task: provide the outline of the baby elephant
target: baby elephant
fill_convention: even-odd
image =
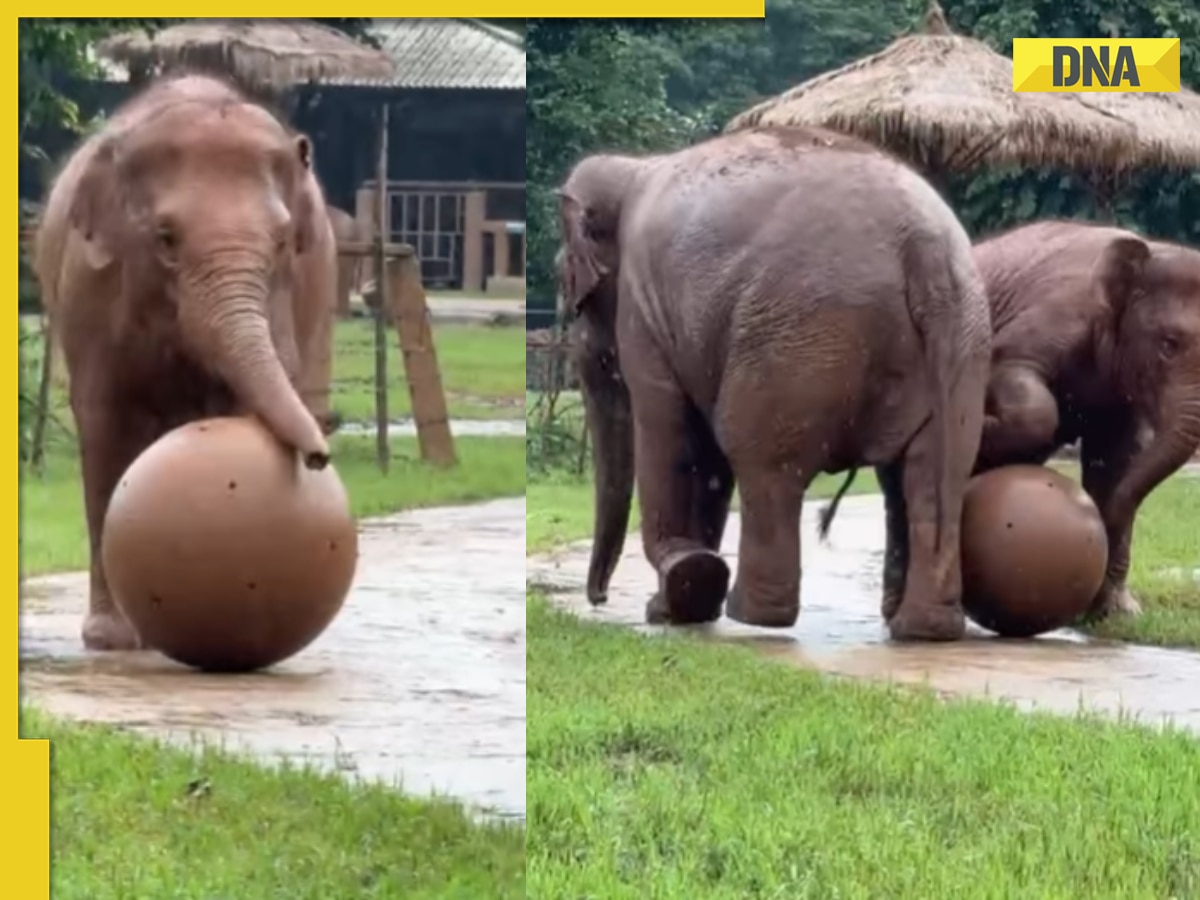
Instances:
[[[100,551],[108,502],[123,472],[140,453],[173,427],[205,417],[253,413],[312,469],[329,463],[327,403],[336,281],[336,251],[323,194],[315,175],[311,142],[224,83],[201,75],[160,80],[127,102],[71,155],[49,192],[36,243],[36,268],[47,313],[63,352],[70,379],[70,403],[79,434],[91,570],[88,614],[83,627],[84,644],[98,651],[140,647],[140,636],[120,612],[110,591]]]
[[[1140,504],[1153,489],[1187,462],[1200,444],[1200,251],[1169,243],[1145,239],[1127,230],[1068,221],[1044,221],[1015,229],[975,245],[974,258],[986,285],[993,319],[994,346],[983,433],[976,471],[1017,463],[1043,463],[1060,447],[1080,440],[1084,487],[1100,508],[1108,533],[1110,555],[1106,577],[1088,617],[1095,620],[1116,612],[1137,613],[1140,608],[1126,586],[1134,520]]]

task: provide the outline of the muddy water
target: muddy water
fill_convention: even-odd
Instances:
[[[364,523],[360,539],[360,562],[354,587],[340,616],[312,646],[269,672],[243,676],[201,675],[154,654],[86,654],[80,647],[78,630],[86,596],[87,576],[74,574],[30,580],[23,586],[21,604],[21,688],[23,697],[52,714],[116,724],[182,741],[196,735],[272,759],[304,760],[349,776],[394,782],[408,792],[450,794],[489,816],[525,817],[525,616],[523,571],[526,503],[523,498],[470,506],[417,511]]]
[[[1027,641],[1000,640],[974,627],[969,640],[949,645],[900,645],[889,642],[878,613],[884,540],[882,499],[876,496],[845,498],[826,547],[816,540],[816,505],[810,503],[804,514],[802,612],[795,628],[778,631],[752,628],[725,620],[691,630],[716,639],[749,643],[765,653],[796,664],[843,675],[926,685],[946,694],[981,695],[1005,699],[1021,707],[1072,713],[1082,708],[1100,712],[1133,716],[1152,725],[1167,720],[1200,732],[1200,654],[1089,640],[1074,631],[1062,630]],[[583,596],[589,549],[585,542],[551,556],[530,558],[526,567],[530,581],[553,589],[552,600],[586,618],[623,624],[645,631],[660,630],[644,624],[643,605],[656,585],[655,574],[643,558],[639,539],[631,536],[616,572],[607,605],[593,610]],[[740,522],[733,516],[721,551],[735,567]]]

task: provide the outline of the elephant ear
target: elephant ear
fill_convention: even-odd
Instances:
[[[84,260],[93,269],[104,269],[113,263],[116,257],[115,248],[116,236],[123,207],[122,199],[119,195],[115,143],[107,141],[99,146],[79,179],[69,210],[69,219],[73,228],[80,233],[84,241]]]
[[[295,249],[298,255],[309,251],[317,242],[319,226],[326,224],[332,231],[332,219],[326,214],[324,224],[319,219],[314,194],[317,190],[313,168],[313,150],[311,141],[305,134],[298,134],[293,139],[294,150],[299,167],[296,208],[293,212],[295,227]]]
[[[565,301],[575,313],[579,312],[608,270],[600,259],[600,248],[593,230],[590,226],[588,208],[576,198],[565,192],[560,192],[560,215],[563,246],[559,265],[560,277]]]
[[[1129,305],[1141,290],[1145,268],[1151,256],[1150,248],[1146,242],[1136,237],[1124,236],[1114,239],[1105,249],[1098,263],[1097,270],[1098,285],[1114,316],[1115,324],[1119,324]]]

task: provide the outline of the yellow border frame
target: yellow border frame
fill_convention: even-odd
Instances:
[[[19,736],[20,702],[19,688],[18,601],[3,634],[3,653],[11,662],[3,692],[15,700],[12,739],[1,743],[0,769],[4,783],[0,793],[4,813],[3,830],[4,868],[17,896],[33,899],[49,897],[49,781],[50,747],[48,740],[21,740]],[[18,455],[13,484],[14,531],[4,560],[11,577],[19,583],[18,541],[19,517],[19,448],[18,427],[19,357],[16,352],[12,361],[7,367],[9,387],[0,391],[0,396],[8,396],[9,420],[6,442]],[[15,134],[9,147],[10,179],[8,184],[10,216],[9,237],[5,243],[10,251],[4,255],[10,286],[15,287],[18,277],[18,252],[19,228],[16,213],[18,201],[18,144],[19,140],[17,70],[12,70],[13,79],[8,96],[13,106],[6,115]],[[3,33],[4,54],[17,63],[18,22],[15,18]]]

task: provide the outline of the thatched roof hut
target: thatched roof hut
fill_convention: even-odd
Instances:
[[[252,92],[279,92],[298,84],[338,77],[383,78],[391,77],[394,67],[389,55],[327,26],[309,20],[291,19],[196,19],[149,34],[141,30],[117,34],[98,43],[95,51],[100,57],[127,67],[133,81],[151,74],[180,69],[205,71],[225,74]]]
[[[1119,169],[1134,162],[1137,137],[1133,124],[1071,94],[1013,92],[1013,62],[978,40],[951,33],[936,2],[927,17],[925,33],[903,36],[877,53],[815,77],[738,115],[726,127],[726,132],[766,125],[815,125],[858,136],[890,150],[933,173],[962,171],[984,166],[1055,166],[1078,170]]]
[[[1096,92],[1077,95],[1082,102],[1131,123],[1137,131],[1136,164],[1159,168],[1184,170],[1200,169],[1200,95],[1184,87],[1179,93],[1118,93]]]

